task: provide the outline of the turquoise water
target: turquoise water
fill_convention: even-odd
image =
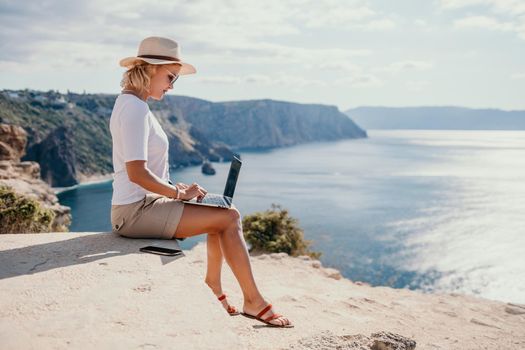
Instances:
[[[340,269],[345,277],[380,285],[443,292],[462,292],[504,301],[525,302],[525,132],[501,131],[372,131],[367,139],[311,144],[262,152],[241,152],[243,165],[234,201],[243,214],[268,209],[272,203],[280,204],[298,219],[307,239],[313,240],[313,250],[321,251],[323,264]],[[59,194],[60,202],[72,208],[73,220],[71,231],[110,231],[109,214],[112,183],[106,183],[87,185]],[[222,193],[229,164],[214,164],[218,174],[210,177],[201,174],[199,166],[171,172],[172,180],[191,183],[195,181],[213,192]],[[182,242],[183,248],[189,248],[206,237],[201,235]]]

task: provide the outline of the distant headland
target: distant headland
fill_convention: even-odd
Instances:
[[[525,130],[525,111],[520,110],[512,111],[508,111],[497,109],[474,109],[459,107],[442,106],[444,107],[360,107],[348,110],[345,113],[361,126],[367,129],[410,129],[433,130]]]
[[[171,167],[199,165],[206,161],[229,161],[236,150],[248,148],[254,149],[292,146],[303,143],[367,137],[366,132],[334,106],[314,104],[302,104],[270,100],[237,101],[216,103],[186,96],[167,96],[161,101],[148,102],[151,109],[165,130],[170,142],[169,155]],[[25,90],[0,90],[0,123],[21,126],[27,133],[27,149],[22,161],[35,161],[40,164],[42,179],[53,187],[66,187],[75,185],[84,180],[109,174],[113,171],[111,156],[111,137],[109,129],[109,120],[116,95],[100,94],[79,94],[70,92],[63,94],[53,90],[45,91]]]

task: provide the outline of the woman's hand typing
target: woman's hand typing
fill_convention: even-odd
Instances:
[[[202,187],[196,183],[191,184],[193,185],[189,185],[182,183],[178,183],[177,182],[176,187],[179,193],[178,194],[178,199],[183,200],[190,200],[196,197],[198,201],[202,200],[207,193],[207,191]]]

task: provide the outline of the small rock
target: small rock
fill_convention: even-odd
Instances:
[[[371,336],[374,342],[371,348],[373,350],[412,350],[416,348],[416,342],[413,340],[398,334],[387,332],[381,331],[383,332],[373,333]]]
[[[320,268],[322,265],[320,261],[316,260],[314,260],[311,264],[312,267],[316,268]]]
[[[296,257],[302,260],[307,261],[309,261],[313,259],[310,256],[306,255],[301,255],[299,256]]]
[[[354,350],[411,350],[415,349],[416,343],[415,341],[397,334],[383,332],[372,334],[370,338],[362,334],[350,335],[343,335],[339,336],[329,331],[323,331],[323,332],[307,337],[301,339],[295,344],[291,344],[285,349],[302,350],[306,349],[327,350],[337,349]]]
[[[288,254],[283,252],[279,253],[271,253],[270,256],[272,259],[280,260],[280,259],[288,257]]]
[[[303,350],[307,349],[326,350],[338,349],[353,350],[365,350],[370,349],[371,342],[370,338],[360,334],[356,335],[347,335],[339,336],[329,331],[325,331],[301,339],[295,344],[290,345],[285,349],[296,350]]]
[[[525,304],[509,303],[507,304],[510,306],[516,307],[520,308],[525,309]]]
[[[356,281],[355,284],[359,286],[370,286],[368,287],[372,286],[368,283],[360,281]]]
[[[487,323],[473,318],[470,321],[471,323],[476,324],[482,326],[494,328],[501,329],[500,327],[493,325]]]
[[[525,314],[525,306],[518,304],[508,303],[506,307],[505,306],[505,311],[510,314],[515,315],[520,315]]]
[[[455,312],[451,311],[443,311],[442,313],[450,317],[458,317],[458,316]]]
[[[145,284],[141,285],[140,285],[132,289],[135,291],[138,292],[147,292],[151,291],[151,285]]]
[[[216,173],[216,171],[213,167],[210,162],[206,161],[202,164],[201,171],[202,173],[206,175],[215,175]]]
[[[342,277],[341,273],[337,269],[331,268],[324,268],[323,272],[327,277],[332,278],[336,280],[340,280]]]

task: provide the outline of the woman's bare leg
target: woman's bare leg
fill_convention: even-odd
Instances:
[[[218,236],[222,252],[227,262],[239,283],[246,301],[257,300],[262,300],[262,296],[258,290],[252,272],[248,253],[242,232],[240,220],[240,215],[236,209],[225,209],[200,206],[185,205],[182,217],[175,234],[176,238],[189,237],[205,233]]]
[[[223,293],[221,283],[221,273],[223,260],[223,256],[222,251],[220,245],[219,235],[209,234],[207,237],[207,269],[205,281],[215,294],[219,296]]]
[[[178,238],[189,237],[207,232],[209,236],[214,235],[218,235],[221,250],[227,262],[239,283],[244,297],[244,311],[250,314],[256,314],[268,304],[264,299],[257,288],[251,267],[248,251],[243,237],[241,220],[239,212],[235,209],[224,209],[201,206],[185,205],[182,217],[174,236]],[[286,318],[282,317],[272,321],[272,323],[279,324],[286,324],[290,323]],[[262,316],[266,318],[270,316],[274,313],[270,310]]]
[[[207,269],[205,281],[217,298],[223,294],[221,279],[221,274],[223,259],[223,254],[220,245],[219,235],[209,234],[207,237]],[[234,312],[237,310],[232,306],[231,306],[227,298],[224,298],[221,302],[224,308],[229,312]]]

